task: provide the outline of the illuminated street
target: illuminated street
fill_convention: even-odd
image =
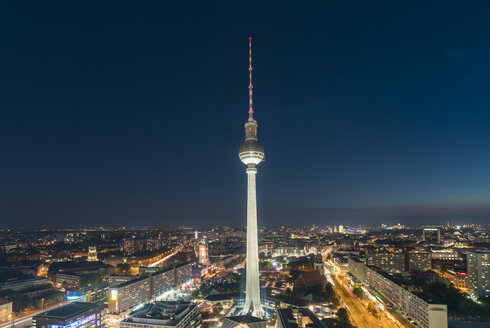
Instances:
[[[8,328],[13,326],[17,328],[31,327],[32,319],[35,315],[37,315],[48,310],[51,310],[59,307],[63,305],[67,304],[67,300],[52,306],[47,307],[42,311],[38,311],[34,312],[22,317],[14,319],[14,323],[13,325],[12,321],[6,322],[0,325],[0,328]]]
[[[371,327],[394,328],[413,328],[413,326],[409,324],[402,324],[390,314],[378,300],[375,300],[382,309],[378,308],[378,312],[379,318],[377,318],[367,310],[367,306],[359,298],[352,294],[352,292],[348,286],[349,284],[347,276],[339,267],[334,267],[331,265],[326,265],[326,268],[331,268],[330,274],[326,273],[328,281],[332,283],[335,291],[343,304],[347,309],[353,318],[354,324],[361,328],[365,327],[367,328]],[[335,269],[337,273],[332,273]]]
[[[176,250],[176,251],[171,254],[166,256],[161,259],[154,262],[149,265],[149,267],[153,267],[157,266],[161,264],[170,258],[176,255],[180,250],[180,248]]]

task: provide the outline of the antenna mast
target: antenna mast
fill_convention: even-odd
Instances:
[[[252,97],[252,91],[253,87],[252,82],[252,46],[251,41],[252,43],[252,38],[250,35],[249,40],[249,119],[250,121],[253,120],[253,112]]]

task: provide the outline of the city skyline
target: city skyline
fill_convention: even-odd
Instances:
[[[476,2],[461,9],[457,2],[446,2],[444,7],[428,4],[420,11],[403,4],[358,4],[356,10],[345,4],[328,4],[297,8],[291,1],[280,8],[271,4],[199,5],[189,13],[183,5],[143,4],[137,7],[123,1],[118,8],[68,4],[23,6],[15,3],[0,4],[0,36],[6,46],[0,54],[1,123],[0,128],[0,182],[0,227],[169,226],[178,222],[189,226],[218,225],[243,222],[245,187],[235,155],[241,134],[233,128],[240,125],[247,102],[245,73],[247,69],[244,41],[251,34],[261,51],[254,60],[257,67],[255,103],[261,114],[261,125],[270,150],[267,161],[261,165],[261,183],[258,187],[261,223],[265,226],[292,225],[299,223],[323,225],[344,222],[349,225],[403,224],[490,223],[490,165],[488,124],[490,100],[486,90],[490,29],[487,23],[490,12],[490,4]],[[204,156],[213,156],[213,161],[201,161]]]
[[[0,2],[0,201],[0,328],[419,328],[490,328],[490,94],[487,87],[490,74],[490,2],[309,2],[179,2],[122,0],[115,2]]]

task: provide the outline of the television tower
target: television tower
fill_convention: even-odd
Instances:
[[[257,171],[256,166],[263,160],[265,155],[262,145],[258,142],[257,133],[257,121],[253,118],[252,89],[253,91],[252,78],[252,51],[251,44],[252,38],[249,36],[249,116],[248,120],[245,124],[245,140],[239,148],[239,158],[247,166],[246,170],[248,182],[247,187],[247,248],[246,271],[246,291],[245,302],[242,314],[247,315],[251,310],[253,316],[260,318],[264,318],[264,313],[260,299],[259,264],[258,257],[257,209],[256,200],[256,175]]]

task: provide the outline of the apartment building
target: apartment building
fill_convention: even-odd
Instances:
[[[374,289],[381,294],[419,326],[425,328],[447,328],[448,324],[447,317],[447,305],[435,303],[428,299],[419,291],[411,289],[395,279],[381,269],[367,266],[358,259],[354,257],[348,258],[349,266],[349,272],[358,280],[368,284]]]
[[[474,251],[468,252],[467,257],[467,283],[468,291],[471,297],[476,300],[480,297],[486,297],[490,296],[490,250],[479,251],[478,250]]]
[[[381,268],[385,271],[389,273],[400,273],[405,271],[405,257],[404,253],[398,252],[399,253],[391,252],[367,252],[366,257],[366,263],[368,266],[372,266]]]
[[[180,284],[192,279],[192,263],[183,263],[170,268],[164,269],[123,283],[109,288],[109,299],[108,308],[109,312],[115,314],[127,311],[136,306],[144,303],[159,296],[163,292]]]
[[[412,251],[406,252],[385,252],[367,252],[366,257],[366,265],[371,266],[378,267],[391,274],[396,273],[400,273],[406,271],[426,271],[431,269],[431,255],[427,252]]]

